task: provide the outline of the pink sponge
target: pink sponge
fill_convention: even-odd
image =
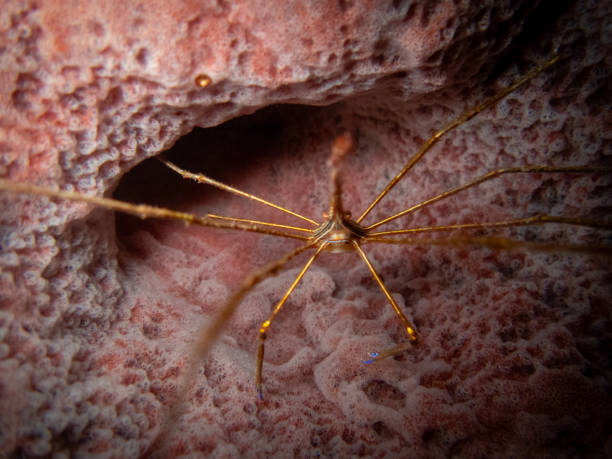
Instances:
[[[213,457],[449,457],[558,457],[611,455],[610,340],[611,259],[609,255],[495,250],[478,247],[363,246],[393,297],[420,334],[417,345],[397,357],[366,365],[361,361],[406,339],[404,329],[358,254],[321,254],[268,330],[264,367],[264,400],[260,401],[253,385],[258,328],[306,262],[306,254],[292,261],[276,276],[266,279],[246,297],[187,387],[181,386],[198,334],[250,272],[294,249],[300,242],[268,236],[129,217],[84,204],[0,191],[0,455],[116,457],[209,455]],[[248,200],[182,179],[152,157],[162,152],[178,164],[287,207],[318,222],[329,205],[328,157],[335,137],[348,130],[354,137],[354,149],[341,161],[344,207],[358,216],[430,136],[457,115],[505,87],[559,50],[560,61],[496,105],[443,138],[365,219],[367,225],[496,168],[527,165],[608,165],[610,143],[608,14],[605,2],[578,2],[569,7],[545,2],[538,8],[513,2],[201,2],[85,2],[67,9],[64,2],[33,3],[10,0],[0,15],[0,174],[9,180],[163,206],[200,215],[210,213],[304,226],[308,223]],[[610,175],[516,174],[503,176],[394,221],[383,229],[500,220],[542,214],[609,220],[612,192]],[[521,240],[597,246],[609,242],[609,231],[552,224],[503,230],[498,233]]]

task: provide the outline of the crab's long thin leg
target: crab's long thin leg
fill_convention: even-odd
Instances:
[[[540,73],[555,63],[560,58],[556,55],[546,62],[536,67],[524,76],[508,87],[474,107],[466,111],[430,137],[404,167],[389,183],[385,188],[367,208],[355,222],[359,223],[362,221],[380,201],[402,178],[441,138],[450,131],[454,129],[496,103],[521,86],[531,80]]]
[[[288,225],[279,224],[260,221],[256,220],[232,217],[223,216],[212,214],[205,215],[210,218],[215,219],[226,221],[241,222],[239,223],[253,224],[259,226],[264,226],[283,229],[287,229],[305,233],[312,234],[315,230],[305,228]]]
[[[163,423],[155,440],[147,450],[144,456],[147,457],[166,442],[166,435],[176,422],[183,411],[183,405],[188,389],[192,384],[196,376],[200,364],[208,353],[224,327],[230,319],[246,294],[262,281],[274,275],[292,259],[305,251],[314,247],[317,243],[313,242],[298,248],[278,259],[253,272],[244,279],[240,287],[229,299],[209,323],[202,327],[198,333],[200,337],[193,346],[187,364],[187,369],[183,375],[176,393],[176,397],[170,405]]]
[[[313,242],[302,246],[294,250],[276,261],[272,262],[250,274],[242,283],[240,289],[234,293],[228,301],[216,315],[211,324],[207,325],[206,329],[197,345],[193,354],[196,360],[200,360],[204,358],[212,344],[216,339],[222,328],[229,319],[246,294],[259,283],[265,279],[275,274],[287,263],[296,256],[313,247],[317,244]],[[319,247],[311,260],[320,252],[321,247]],[[310,260],[308,266],[313,262]]]
[[[606,167],[572,166],[553,167],[538,165],[530,165],[518,167],[502,168],[493,170],[472,180],[469,182],[446,191],[426,200],[414,205],[409,208],[383,219],[365,228],[368,231],[421,208],[434,203],[450,196],[505,174],[516,173],[593,173],[601,174],[612,173],[612,168]]]
[[[408,340],[399,344],[399,345],[380,353],[372,353],[369,355],[373,358],[363,362],[365,363],[371,363],[378,360],[398,354],[410,348],[412,344],[416,343],[417,339],[416,331],[408,319],[407,319],[390,293],[363,250],[361,248],[358,242],[353,239],[352,244],[363,260],[392,307],[402,324],[408,336]]]
[[[517,250],[521,249],[536,252],[564,252],[603,256],[612,256],[612,246],[598,245],[589,245],[567,244],[556,242],[541,242],[517,240],[510,238],[498,236],[468,237],[434,238],[436,239],[416,238],[403,238],[399,239],[384,237],[373,237],[367,236],[361,242],[421,246],[434,246],[464,248],[468,245],[490,248],[496,250]]]
[[[168,167],[176,172],[184,178],[193,180],[199,183],[207,184],[228,192],[241,196],[260,203],[286,213],[306,221],[315,226],[319,226],[316,221],[301,215],[286,208],[246,192],[242,191],[201,174],[192,173],[177,166],[171,162],[165,159],[160,158],[158,159]]]
[[[194,224],[207,227],[231,229],[265,234],[301,240],[309,240],[307,236],[281,231],[259,226],[254,223],[245,223],[230,217],[221,218],[220,216],[196,216],[192,214],[143,204],[133,204],[109,198],[94,196],[88,196],[77,192],[58,190],[53,190],[33,185],[21,183],[16,183],[0,179],[0,190],[29,194],[40,195],[48,197],[89,203],[104,208],[144,218],[154,218],[170,220],[179,220],[189,224]]]
[[[255,372],[256,388],[260,399],[263,400],[262,389],[262,370],[264,355],[265,340],[267,336],[267,332],[272,322],[282,308],[286,301],[289,297],[312,264],[324,248],[326,244],[321,244],[313,255],[307,262],[293,282],[282,298],[277,304],[268,317],[262,324],[259,330],[258,337],[259,342],[257,354],[256,368]]]
[[[427,232],[432,232],[473,229],[488,229],[509,227],[535,225],[540,224],[556,223],[589,227],[594,228],[612,229],[612,221],[603,221],[592,219],[577,217],[565,217],[545,215],[534,215],[536,216],[490,222],[484,222],[444,225],[427,227],[419,227],[397,230],[393,230],[369,233],[368,236],[375,237],[416,233]]]

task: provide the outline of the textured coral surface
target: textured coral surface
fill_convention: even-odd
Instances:
[[[264,368],[264,401],[258,400],[253,381],[257,328],[305,263],[295,259],[277,276],[266,280],[245,299],[208,356],[199,365],[176,417],[168,417],[198,333],[250,271],[292,250],[298,243],[273,237],[133,218],[89,205],[1,191],[0,204],[0,456],[113,457],[208,455],[215,457],[385,457],[540,457],[611,456],[611,317],[611,257],[561,252],[495,251],[483,248],[365,246],[394,298],[419,330],[419,345],[400,356],[371,365],[360,363],[372,351],[386,349],[405,338],[393,311],[357,254],[323,254],[304,278],[269,331]],[[329,182],[326,161],[333,138],[345,129],[354,133],[357,148],[343,163],[345,206],[359,214],[436,129],[559,51],[561,60],[508,98],[444,137],[367,219],[369,223],[496,168],[521,165],[611,164],[610,1],[545,2],[495,1],[297,1],[73,2],[8,0],[0,12],[0,176],[15,181],[159,205],[200,214],[209,212],[293,224],[301,221],[255,203],[180,178],[151,157],[171,148],[168,154],[175,162],[318,219],[328,206]],[[506,175],[389,224],[396,228],[506,219],[541,214],[604,218],[612,212],[610,176],[551,174]],[[500,231],[521,240],[594,245],[609,242],[609,231],[553,225]],[[204,74],[212,80],[204,89],[195,83]]]

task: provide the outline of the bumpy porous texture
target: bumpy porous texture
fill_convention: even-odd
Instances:
[[[0,191],[0,456],[41,457],[166,457],[208,455],[215,457],[449,457],[611,457],[611,257],[559,252],[494,251],[482,248],[369,246],[364,247],[396,300],[419,330],[419,345],[398,357],[368,366],[361,363],[371,351],[381,351],[404,339],[399,321],[357,254],[323,254],[304,278],[270,328],[264,366],[264,401],[257,399],[253,379],[257,329],[305,263],[294,259],[280,275],[266,280],[245,299],[187,389],[177,420],[167,420],[197,334],[251,270],[293,249],[297,243],[268,236],[207,229],[160,221],[142,221],[88,205]],[[562,60],[519,91],[446,136],[365,220],[370,223],[493,169],[528,164],[562,165],[611,164],[610,2],[411,1],[73,2],[8,0],[0,13],[0,176],[14,181],[156,204],[200,214],[208,212],[294,224],[300,221],[249,201],[185,181],[155,160],[144,161],[175,145],[169,156],[178,163],[318,219],[328,206],[329,180],[326,162],[333,139],[346,129],[355,134],[356,150],[342,162],[345,207],[360,213],[434,130],[559,51]],[[391,228],[496,220],[539,214],[609,218],[612,200],[610,175],[507,175],[393,222]],[[517,239],[571,244],[609,244],[609,231],[549,225],[501,231]],[[212,80],[208,88],[197,87],[196,80],[205,74]]]

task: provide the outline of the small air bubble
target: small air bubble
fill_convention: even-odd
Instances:
[[[195,81],[196,85],[197,85],[202,88],[207,88],[205,87],[209,86],[212,81],[210,77],[208,75],[204,74],[198,74],[200,75],[196,76]]]

